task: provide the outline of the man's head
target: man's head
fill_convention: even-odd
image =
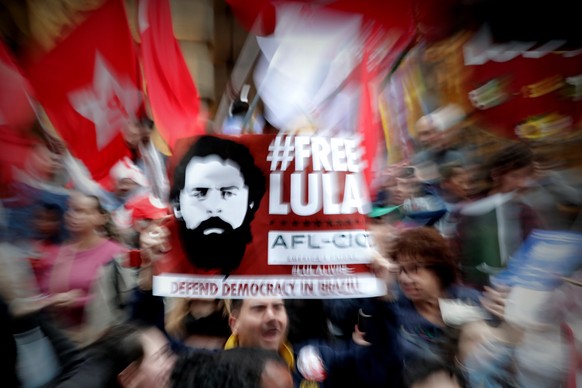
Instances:
[[[288,388],[293,387],[293,379],[289,367],[277,352],[258,348],[241,347],[213,353],[199,352],[184,354],[177,362],[172,374],[172,387],[177,388],[189,388],[194,387],[205,388],[226,387],[249,388]]]
[[[424,149],[430,149],[438,151],[445,149],[449,146],[450,139],[448,137],[447,132],[457,127],[465,119],[465,113],[459,105],[450,103],[441,107],[429,114],[422,116],[417,122],[415,127],[417,140],[420,146]]]
[[[250,226],[266,189],[266,182],[263,172],[255,165],[253,157],[247,147],[233,141],[210,136],[202,136],[192,145],[175,170],[174,181],[171,192],[171,199],[178,223],[181,240],[189,260],[198,268],[208,269],[219,268],[226,274],[237,268],[252,237]]]
[[[142,116],[138,119],[134,119],[127,122],[125,126],[122,126],[122,133],[124,140],[126,144],[130,149],[134,150],[138,148],[140,143],[147,143],[151,135],[153,128],[153,121],[146,116]]]
[[[533,177],[534,168],[533,159],[533,154],[527,145],[520,143],[516,143],[508,145],[492,156],[488,167],[490,182],[492,185],[493,191],[497,192],[506,193],[514,191],[521,191],[528,188]]]
[[[442,165],[439,171],[441,177],[440,186],[446,198],[444,199],[451,201],[457,201],[464,200],[468,197],[470,190],[470,179],[469,174],[465,168],[458,162],[453,162],[453,163]]]
[[[110,366],[107,370],[108,374],[99,377],[103,381],[105,386],[112,387],[132,388],[136,387],[145,388],[153,387],[160,388],[169,387],[170,374],[175,362],[175,356],[170,347],[169,341],[160,330],[154,327],[143,327],[127,323],[110,327],[95,343],[88,348],[91,355],[102,362]]]
[[[437,128],[432,117],[429,113],[428,115],[422,116],[416,123],[416,137],[418,143],[422,149],[430,149],[438,139],[441,134]]]
[[[238,337],[239,346],[244,347],[257,347],[265,349],[278,351],[280,347],[286,339],[288,328],[288,318],[285,305],[282,299],[247,299],[243,300],[231,300],[231,312],[229,321],[232,332]]]
[[[126,199],[133,193],[141,187],[147,187],[149,184],[145,175],[129,158],[125,157],[117,162],[110,170],[110,175],[113,185],[113,191],[116,196],[121,199]]]

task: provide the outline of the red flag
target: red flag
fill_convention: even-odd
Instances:
[[[110,169],[119,159],[129,154],[120,131],[121,127],[136,115],[141,103],[141,94],[139,90],[137,57],[127,22],[124,6],[122,0],[109,0],[100,8],[90,14],[86,20],[52,50],[28,67],[29,79],[49,118],[68,146],[72,154],[83,161],[96,180],[100,180],[107,177]]]
[[[2,88],[0,92],[0,125],[8,125],[16,129],[25,129],[31,125],[35,119],[35,114],[32,108],[29,98],[31,91],[27,80],[22,75],[20,70],[9,51],[1,40],[0,43],[0,84]]]
[[[170,6],[168,0],[140,0],[139,9],[139,23],[141,38],[141,48],[142,62],[148,97],[156,124],[158,130],[172,150],[177,139],[188,137],[204,133],[204,129],[200,115],[200,103],[198,93],[179,46],[173,34]]]
[[[30,87],[27,81],[22,75],[8,48],[0,40],[0,83],[1,87],[0,92],[0,197],[3,198],[11,195],[10,186],[13,181],[13,168],[23,169],[35,143],[28,130],[36,118],[29,99]]]

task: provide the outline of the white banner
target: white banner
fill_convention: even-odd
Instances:
[[[320,276],[315,274],[322,272],[315,269],[311,272],[306,272],[304,268],[296,273],[304,273],[298,276],[232,276],[228,277],[218,276],[196,276],[163,274],[154,277],[154,295],[158,296],[192,298],[230,298],[234,299],[255,298],[310,299],[374,297],[387,294],[385,284],[379,279],[369,274],[355,274],[348,276]]]
[[[268,252],[268,265],[319,264],[363,264],[370,263],[372,257],[374,244],[370,232],[365,230],[312,231],[298,231],[269,231],[268,236],[269,245]]]

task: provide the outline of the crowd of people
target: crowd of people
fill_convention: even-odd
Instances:
[[[494,280],[534,229],[580,232],[582,228],[582,182],[564,166],[559,166],[558,156],[535,153],[526,143],[512,143],[486,155],[479,147],[456,142],[454,132],[464,120],[443,123],[435,113],[421,118],[417,124],[418,148],[413,158],[379,173],[380,184],[368,222],[378,247],[370,268],[385,284],[389,293],[379,298],[307,300],[259,299],[165,299],[152,294],[153,264],[168,251],[168,232],[163,222],[173,215],[167,200],[160,198],[140,152],[149,142],[150,120],[131,121],[123,133],[133,154],[112,167],[109,185],[99,185],[89,180],[78,161],[45,139],[39,138],[36,164],[30,165],[11,188],[11,196],[2,202],[2,239],[0,251],[0,348],[5,359],[1,364],[4,387],[349,387],[565,387],[582,363],[582,291],[579,270],[557,285],[543,308],[546,320],[538,326],[522,326],[506,319],[507,303],[516,303],[510,286]],[[451,115],[459,114],[454,107],[445,107]]]

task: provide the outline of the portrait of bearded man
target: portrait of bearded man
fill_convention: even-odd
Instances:
[[[204,270],[217,270],[226,276],[239,267],[248,244],[252,241],[251,224],[266,189],[266,179],[262,171],[256,164],[250,151],[246,146],[228,139],[211,136],[200,136],[190,147],[175,169],[170,198],[174,212],[181,245],[189,262],[195,267]]]

